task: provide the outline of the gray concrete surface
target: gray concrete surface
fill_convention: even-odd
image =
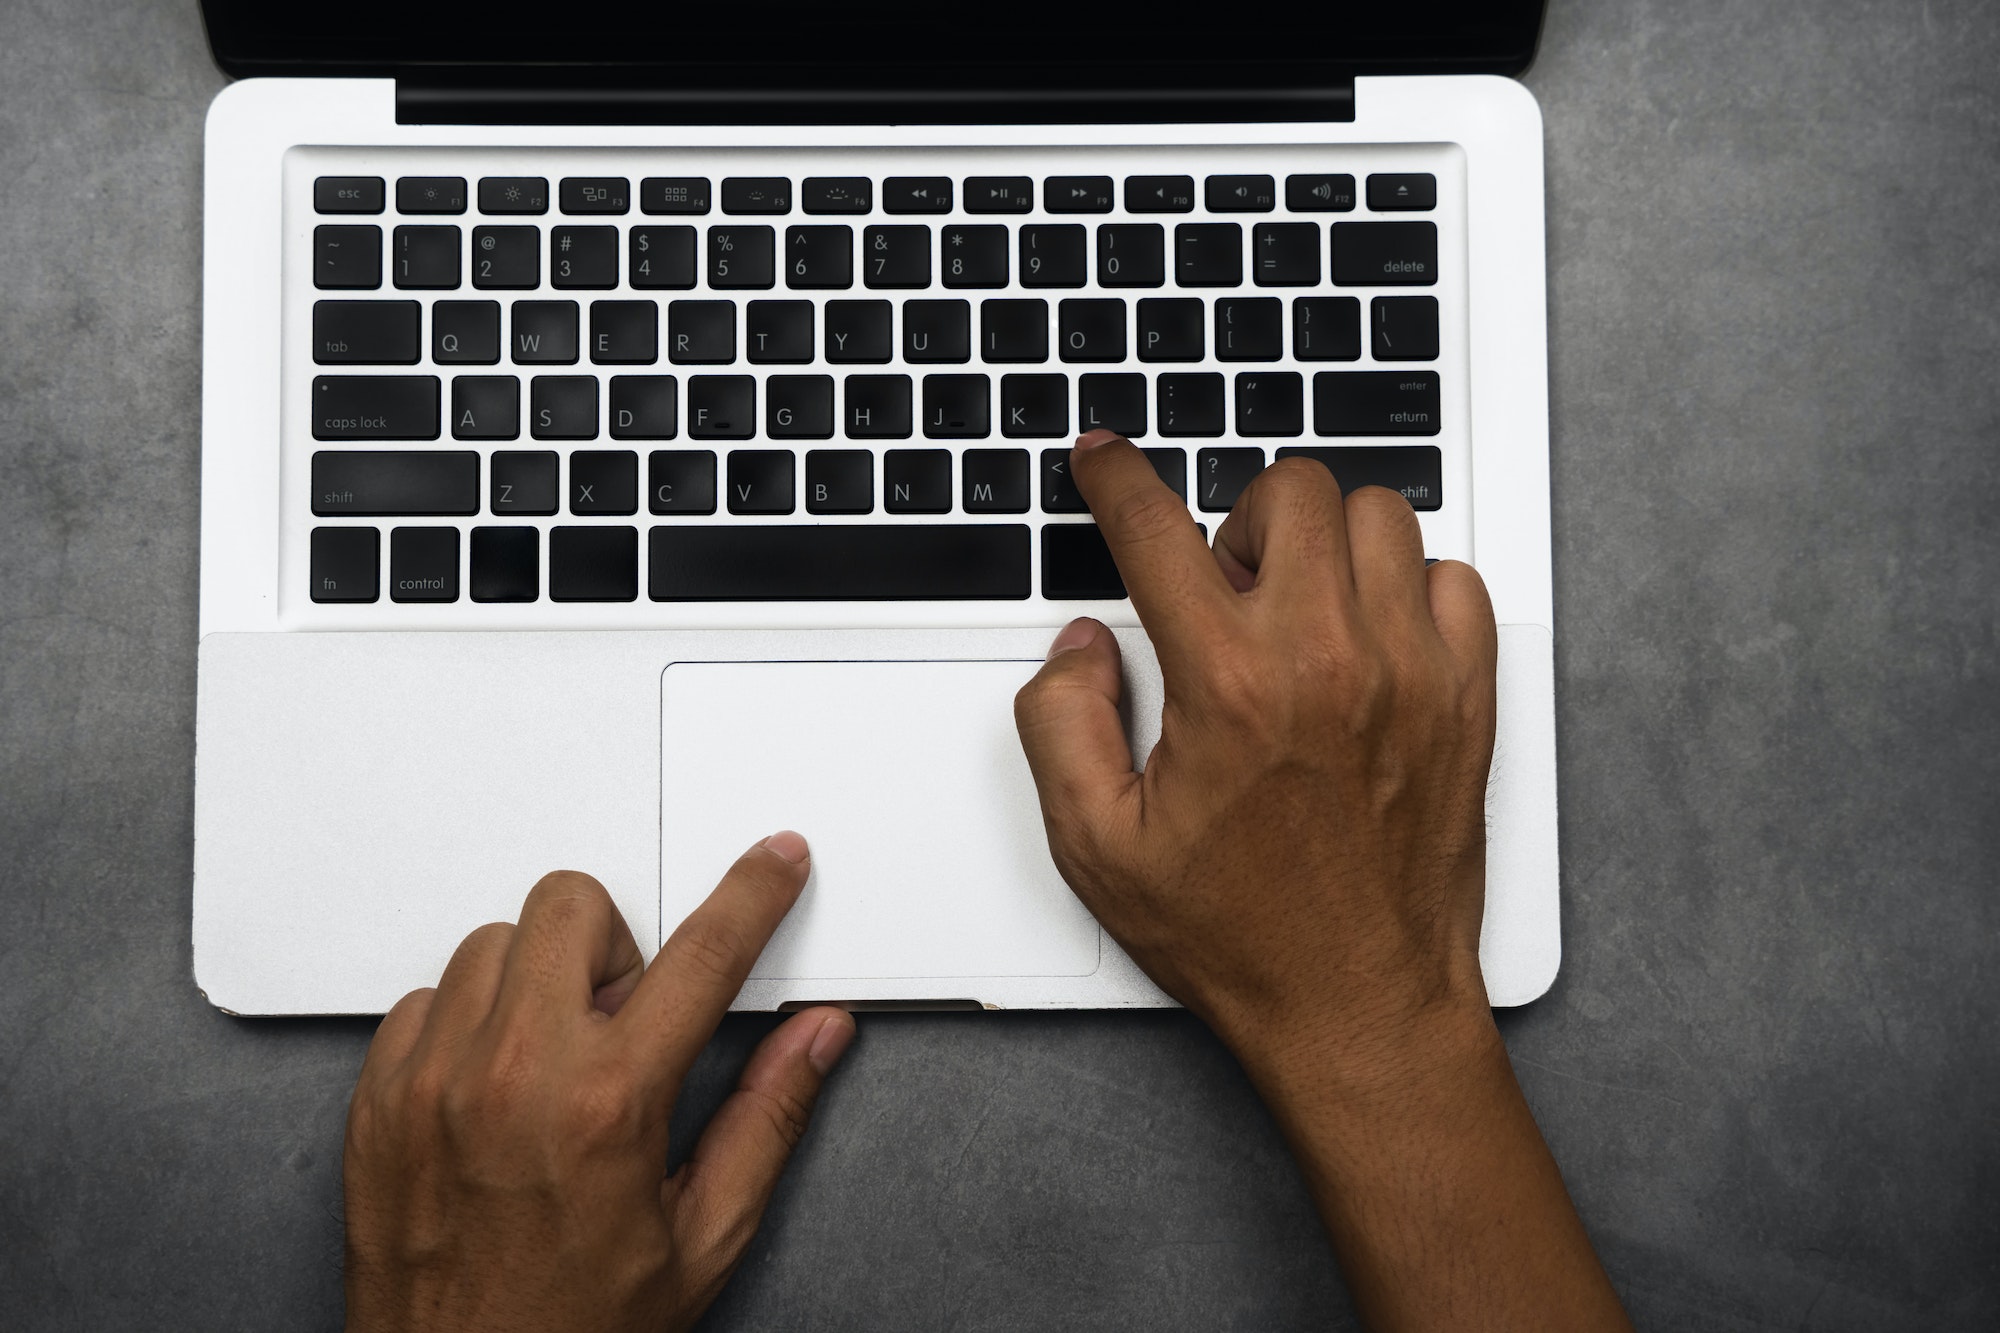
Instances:
[[[2000,558],[2000,17],[1986,0],[1778,0],[1749,4],[1557,0],[1532,84],[1548,115],[1556,543],[1567,963],[1552,995],[1502,1021],[1521,1077],[1615,1280],[1647,1330],[1908,1330],[2000,1328],[2000,1001],[1992,971],[2000,914],[1994,592]],[[208,1009],[189,983],[189,863],[197,528],[201,115],[219,85],[190,0],[8,0],[0,6],[0,1324],[12,1330],[338,1327],[341,1117],[370,1025],[234,1021]],[[719,1329],[1296,1329],[1352,1326],[1341,1284],[1275,1133],[1226,1054],[1185,1016],[870,1016],[762,1235],[707,1326]],[[681,1112],[695,1124],[765,1023],[730,1020]]]

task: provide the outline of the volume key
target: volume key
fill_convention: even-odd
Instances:
[[[1191,212],[1194,206],[1194,182],[1192,176],[1132,176],[1125,179],[1126,210],[1135,213],[1172,212]]]

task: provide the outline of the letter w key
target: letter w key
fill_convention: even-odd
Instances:
[[[579,351],[579,308],[575,301],[518,301],[512,306],[513,360],[517,363],[550,364],[572,364],[577,363]]]

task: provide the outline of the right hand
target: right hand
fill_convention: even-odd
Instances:
[[[1279,461],[1250,484],[1207,548],[1185,506],[1130,443],[1103,431],[1080,439],[1071,465],[1159,657],[1166,693],[1159,741],[1139,774],[1118,717],[1119,659],[1115,637],[1090,619],[1066,626],[1016,708],[1058,867],[1083,901],[1147,974],[1211,1025],[1241,1060],[1298,1158],[1365,1325],[1383,1333],[1448,1328],[1594,1333],[1630,1328],[1522,1097],[1486,1001],[1478,960],[1484,881],[1484,799],[1494,737],[1497,633],[1480,577],[1456,561],[1425,567],[1419,522],[1400,494],[1372,487],[1343,498],[1329,471],[1310,460]]]
[[[1098,622],[1080,618],[1058,634],[1045,665],[1016,698],[1017,723],[1037,785],[1055,862],[1076,893],[1127,952],[1167,992],[1207,1021],[1255,1069],[1259,1055],[1306,1036],[1355,1076],[1399,1058],[1413,1026],[1443,1013],[1490,1025],[1477,954],[1483,902],[1486,786],[1494,732],[1496,626],[1482,580],[1468,565],[1446,560],[1426,569],[1417,516],[1398,493],[1366,487],[1343,499],[1334,478],[1317,461],[1279,461],[1248,487],[1208,548],[1185,505],[1130,442],[1102,430],[1080,438],[1071,465],[1159,657],[1166,695],[1159,741],[1140,774],[1119,719],[1120,661],[1116,638]]]

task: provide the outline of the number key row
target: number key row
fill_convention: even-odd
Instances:
[[[1006,287],[1016,273],[1021,287],[1078,288],[1092,280],[1087,227],[1070,223],[1021,225],[1013,236],[1005,224],[867,226],[856,257],[854,228],[843,224],[793,226],[783,232],[765,225],[718,225],[707,229],[705,264],[697,254],[697,229],[689,225],[633,226],[626,238],[628,280],[633,288],[690,289],[700,281],[717,290],[773,288],[782,270],[785,286],[801,290],[842,290],[859,284],[879,289],[922,289],[937,279],[945,287]],[[1158,288],[1172,280],[1182,287],[1317,286],[1328,271],[1337,286],[1432,285],[1437,281],[1437,231],[1431,221],[1334,223],[1331,227],[1330,267],[1322,268],[1320,223],[1302,222],[1253,223],[1246,256],[1242,224],[1185,222],[1174,227],[1171,262],[1163,224],[1109,223],[1097,226],[1095,280],[1101,287]],[[470,281],[478,289],[529,290],[543,286],[542,229],[532,225],[493,225],[472,228]],[[390,240],[390,281],[401,289],[453,289],[464,282],[460,228],[446,223],[396,226]],[[548,284],[558,289],[612,289],[620,284],[620,227],[554,226],[547,233]],[[320,289],[377,290],[383,279],[382,228],[366,224],[325,224],[315,228],[313,279]]]

